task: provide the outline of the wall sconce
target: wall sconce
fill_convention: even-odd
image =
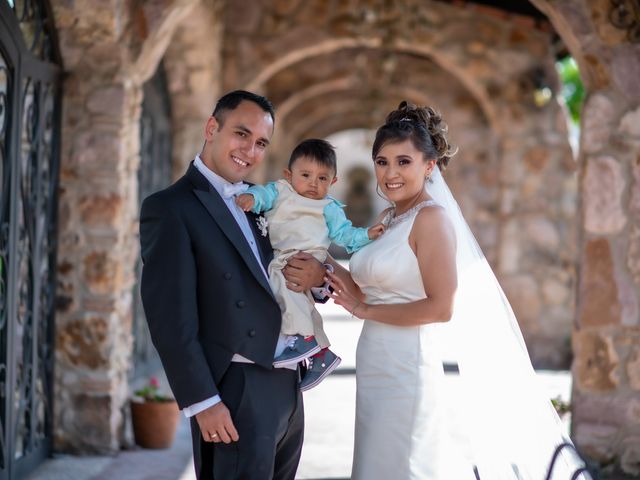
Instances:
[[[544,107],[552,98],[553,94],[550,88],[545,86],[541,88],[534,91],[534,102],[537,107],[540,108]]]
[[[547,81],[545,70],[541,67],[536,67],[531,70],[528,75],[529,77],[529,84],[533,86],[533,101],[536,107],[542,108],[548,104],[553,97],[553,92]]]

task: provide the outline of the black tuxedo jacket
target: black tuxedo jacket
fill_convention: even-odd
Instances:
[[[225,373],[234,354],[238,353],[270,369],[281,325],[281,313],[267,280],[242,232],[222,199],[200,172],[191,164],[186,174],[173,185],[146,198],[142,205],[140,220],[140,236],[143,265],[141,285],[142,300],[153,343],[158,351],[172,390],[181,409],[218,394],[217,385]],[[258,231],[255,214],[247,214],[259,247],[265,269],[273,255],[269,240]]]

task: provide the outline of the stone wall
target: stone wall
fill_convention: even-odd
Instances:
[[[577,316],[573,331],[574,433],[578,447],[597,461],[614,462],[627,472],[640,474],[640,88],[640,51],[627,32],[611,25],[609,0],[532,0],[545,12],[579,64],[589,94],[584,108],[580,160],[574,163],[568,144],[562,108],[554,101],[537,103],[533,95],[543,89],[558,90],[551,30],[526,18],[468,3],[464,6],[430,1],[382,2],[377,0],[244,2],[218,2],[214,0],[160,0],[132,2],[82,0],[52,3],[65,69],[59,220],[58,283],[54,427],[56,450],[113,453],[122,446],[130,365],[133,270],[138,253],[137,216],[138,125],[143,84],[164,56],[173,109],[174,176],[178,176],[200,147],[204,122],[219,91],[242,87],[266,93],[280,107],[272,160],[256,179],[273,178],[292,145],[307,135],[325,136],[350,128],[375,128],[400,99],[438,104],[452,126],[452,138],[463,149],[449,171],[450,181],[514,305],[535,362],[546,365],[565,365],[571,352],[568,341],[577,289]],[[575,281],[575,258],[580,260],[580,282]]]
[[[640,475],[640,159],[640,43],[631,41],[631,32],[617,28],[611,23],[613,2],[604,1],[570,0],[559,2],[535,0],[535,4],[548,15],[579,65],[588,96],[582,114],[582,135],[580,145],[580,198],[581,202],[579,244],[581,275],[578,286],[577,313],[573,337],[574,360],[573,429],[576,445],[591,457],[605,464],[613,463],[629,474]]]

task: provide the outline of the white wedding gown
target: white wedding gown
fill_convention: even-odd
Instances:
[[[414,327],[393,326],[365,319],[357,349],[356,370],[357,388],[355,441],[352,480],[462,480],[474,478],[472,467],[464,460],[451,440],[448,421],[442,354],[439,350],[438,331],[440,324],[430,324]],[[434,208],[435,202],[427,200],[395,219],[385,234],[353,255],[350,262],[351,275],[366,296],[366,302],[372,304],[393,304],[413,302],[426,297],[417,260],[408,240],[416,215],[423,208]]]

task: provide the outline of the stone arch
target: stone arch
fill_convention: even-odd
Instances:
[[[318,96],[334,92],[341,91],[355,90],[357,86],[352,79],[346,78],[339,78],[334,80],[312,85],[297,92],[286,99],[287,100],[278,106],[278,117],[284,119],[286,118],[305,101]],[[423,92],[410,88],[399,88],[400,95],[418,104],[430,104],[429,97]]]
[[[360,127],[373,128],[377,126],[378,119],[372,119],[370,113],[365,116],[370,117],[365,120],[363,115],[358,115],[363,120],[354,122],[353,117],[341,117],[345,120],[323,125],[323,120],[328,118],[325,113],[316,113],[309,115],[303,114],[305,102],[320,98],[326,98],[336,94],[342,94],[356,97],[358,93],[357,85],[350,81],[341,79],[312,86],[303,90],[289,98],[278,110],[278,120],[284,127],[291,123],[294,130],[288,129],[287,134],[293,142],[299,141],[306,135],[312,133],[317,136],[324,137],[341,130]],[[385,92],[393,98],[405,99],[421,105],[431,104],[429,97],[423,93],[410,88],[396,87]],[[278,143],[281,139],[276,137],[273,150],[280,151],[284,148],[285,152],[294,146],[289,142],[282,147]],[[345,113],[337,108],[334,117]],[[331,102],[332,107],[338,107],[335,102]]]
[[[329,103],[336,109],[345,109],[339,103],[346,101],[351,102],[353,97],[358,97],[362,105],[353,105],[352,110],[368,109],[371,119],[359,126],[376,127],[389,109],[394,108],[400,100],[407,99],[418,104],[430,104],[442,109],[452,101],[441,104],[446,98],[455,98],[455,104],[463,103],[480,112],[479,122],[486,123],[488,118],[478,102],[458,80],[427,57],[411,54],[399,53],[393,50],[367,48],[342,49],[330,55],[313,56],[299,61],[288,68],[273,74],[262,89],[277,106],[278,125],[273,139],[272,156],[278,158],[282,156],[280,144],[285,144],[285,150],[292,147],[291,143],[300,140],[297,130],[312,132],[314,126],[322,126],[311,118],[318,115],[318,110],[325,110]],[[361,66],[370,66],[374,69],[361,76],[353,71],[354,62]],[[428,96],[424,87],[427,81],[431,86]],[[412,66],[411,75],[403,73]],[[288,136],[288,142],[282,139]]]
[[[310,136],[324,138],[340,131],[363,128],[374,130],[380,125],[380,120],[390,110],[396,107],[400,100],[407,99],[420,104],[433,104],[427,96],[420,92],[411,91],[401,86],[384,90],[390,99],[386,102],[376,101],[378,113],[372,115],[372,105],[359,97],[357,89],[346,88],[342,90],[343,96],[336,98],[329,98],[336,92],[320,90],[315,103],[309,104],[302,101],[294,111],[287,111],[286,118],[278,117],[279,127],[282,136],[273,144],[271,178],[279,172],[288,158],[289,153],[298,141]],[[460,118],[461,113],[447,103],[446,118],[454,135],[454,143],[463,145],[462,151],[451,165],[452,179],[464,179],[483,178],[470,188],[464,188],[462,180],[451,180],[453,189],[459,193],[459,199],[473,226],[489,259],[495,263],[496,257],[497,224],[487,220],[499,207],[499,198],[497,192],[496,177],[482,172],[492,165],[495,171],[498,167],[498,160],[491,141],[482,147],[482,141],[492,135],[488,122],[477,106],[475,115],[465,112],[464,118]],[[306,101],[314,99],[303,94]],[[344,81],[337,84],[345,87]],[[475,152],[471,149],[475,145]],[[438,93],[433,92],[437,98]]]
[[[458,46],[477,51],[471,61],[459,54],[456,45],[440,45],[423,32],[416,33],[415,38],[399,38],[387,43],[381,36],[322,38],[307,42],[295,42],[293,38],[273,42],[285,50],[266,59],[252,58],[239,79],[248,78],[247,88],[256,89],[285,106],[285,115],[280,117],[273,152],[280,159],[288,158],[287,152],[302,134],[322,133],[319,123],[324,122],[328,126],[351,122],[351,126],[370,127],[372,122],[336,104],[334,113],[320,113],[332,103],[328,100],[322,105],[312,104],[312,98],[348,90],[349,80],[325,67],[321,69],[326,78],[318,82],[304,73],[303,63],[330,57],[337,58],[345,52],[374,51],[396,56],[411,55],[417,62],[432,62],[449,75],[479,106],[489,126],[490,158],[500,158],[498,163],[485,163],[480,170],[493,169],[498,182],[493,186],[500,193],[487,217],[499,218],[497,233],[493,228],[479,229],[492,247],[487,249],[518,314],[536,365],[554,366],[567,365],[569,361],[570,320],[572,316],[575,250],[572,244],[573,210],[548,212],[545,205],[548,200],[575,196],[575,172],[560,106],[552,102],[539,108],[532,102],[537,81],[554,90],[559,86],[549,46],[534,53],[542,54],[542,60],[521,47],[528,36],[511,30],[507,36],[515,42],[514,53],[504,39],[492,56],[473,43]],[[278,88],[274,79],[286,74],[289,78],[300,77],[304,85],[298,93],[290,94],[296,85]],[[497,59],[503,53],[509,64],[504,76]],[[365,80],[358,86],[364,90],[370,88]],[[291,125],[288,139],[281,139],[287,129]],[[392,85],[397,89],[397,82],[386,83],[386,91]],[[304,112],[296,120],[295,111]],[[468,172],[467,181],[473,181],[473,176]]]
[[[204,125],[213,108],[221,88],[221,79],[220,70],[221,66],[222,26],[220,19],[222,15],[222,3],[214,0],[206,0],[198,3],[184,20],[177,26],[170,43],[164,55],[165,66],[167,73],[172,106],[173,128],[173,179],[182,175],[202,144]]]
[[[280,71],[293,67],[297,62],[318,56],[332,54],[341,50],[357,48],[382,49],[383,45],[382,38],[347,38],[327,40],[319,44],[301,48],[287,53],[262,69],[257,76],[246,85],[246,90],[263,91],[265,83]],[[418,45],[399,41],[390,48],[384,47],[393,51],[412,54],[429,59],[433,61],[463,84],[476,99],[487,117],[498,128],[495,118],[495,113],[487,93],[480,84],[474,82],[471,76],[466,75],[464,70],[444,54],[432,48],[427,44]]]

